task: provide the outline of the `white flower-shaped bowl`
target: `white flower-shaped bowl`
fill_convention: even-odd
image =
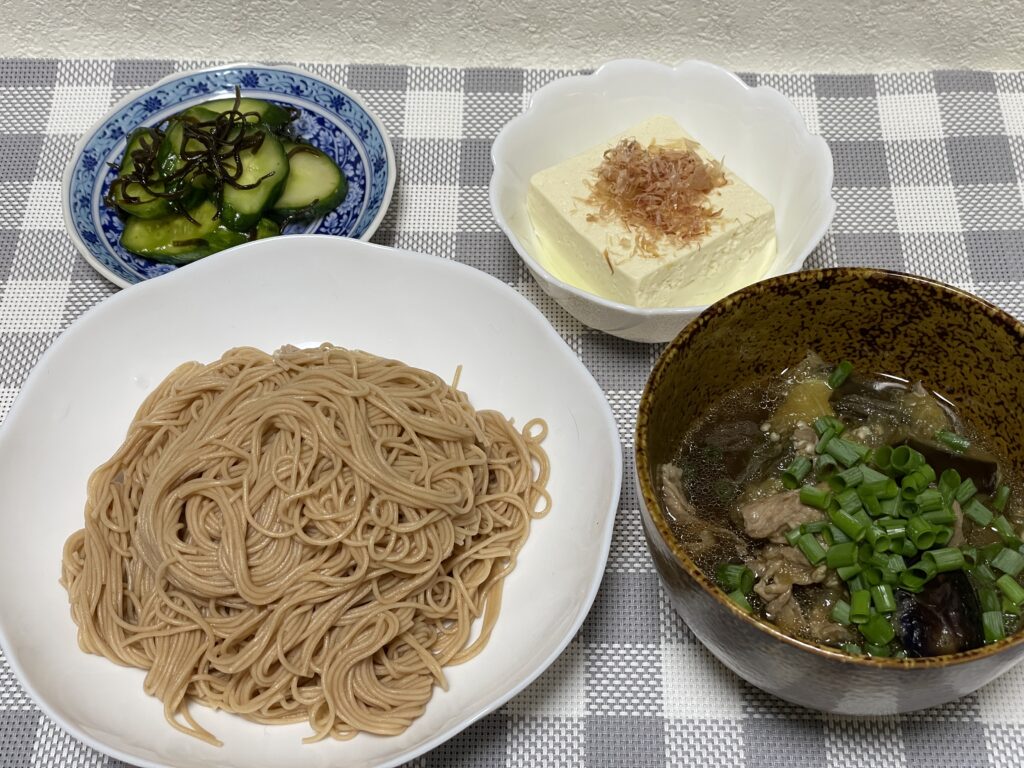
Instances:
[[[834,214],[832,157],[824,140],[810,133],[793,103],[771,87],[749,87],[731,72],[706,62],[688,61],[673,67],[645,60],[618,60],[603,65],[591,75],[566,77],[537,90],[527,110],[500,130],[492,149],[493,172],[489,196],[495,218],[540,286],[566,310],[587,326],[627,339],[646,342],[669,341],[706,306],[642,308],[609,300],[560,280],[545,268],[527,211],[527,194],[530,178],[539,171],[572,157],[655,115],[669,115],[726,165],[764,196],[775,208],[778,251],[764,278],[799,270],[830,224]]]

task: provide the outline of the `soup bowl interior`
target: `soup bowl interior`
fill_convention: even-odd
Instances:
[[[786,636],[773,625],[740,611],[700,570],[672,534],[659,499],[658,469],[678,456],[682,435],[718,401],[734,389],[759,383],[799,362],[812,350],[828,361],[850,360],[859,371],[896,375],[922,384],[956,404],[962,419],[987,437],[987,443],[1018,478],[1024,468],[1024,326],[1000,310],[964,292],[921,278],[868,269],[833,269],[784,275],[750,286],[713,305],[667,347],[655,367],[641,400],[635,445],[637,478],[645,533],[655,565],[677,612],[717,657],[752,684],[795,703],[825,711],[849,714],[876,714],[909,711],[943,703],[973,691],[1024,658],[1024,634],[961,654],[904,660],[859,658]],[[807,685],[821,675],[841,676],[841,687]]]

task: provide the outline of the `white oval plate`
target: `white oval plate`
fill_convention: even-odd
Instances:
[[[459,263],[331,236],[297,235],[245,244],[116,295],[78,319],[52,346],[29,377],[0,432],[0,584],[0,640],[10,665],[45,712],[79,740],[138,766],[257,768],[394,766],[435,747],[515,695],[540,674],[571,641],[593,602],[605,566],[621,482],[621,449],[610,408],[593,378],[540,313],[515,291],[494,278]],[[143,693],[143,673],[79,651],[64,589],[58,584],[62,546],[67,536],[82,526],[88,474],[116,450],[133,415],[147,393],[178,364],[187,360],[211,361],[233,346],[251,345],[270,351],[284,344],[313,345],[326,341],[399,359],[449,378],[462,365],[460,385],[476,408],[497,408],[521,424],[534,417],[546,418],[551,432],[544,445],[551,459],[552,513],[536,523],[505,588],[501,614],[489,645],[475,659],[447,671],[450,691],[437,690],[424,715],[399,737],[361,736],[346,742],[300,743],[311,732],[306,724],[268,727],[194,705],[196,718],[225,742],[220,749],[174,731],[164,720],[161,703]]]

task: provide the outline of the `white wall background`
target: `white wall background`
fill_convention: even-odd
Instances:
[[[403,3],[363,0],[93,0],[3,0],[0,30],[0,56],[243,59],[428,64],[588,67],[616,57],[646,57],[670,63],[687,58],[704,58],[733,69],[789,71],[869,71],[947,67],[1006,69],[1024,67],[1024,2],[1020,0],[762,0],[711,0],[591,0],[582,3],[569,0],[407,0]]]

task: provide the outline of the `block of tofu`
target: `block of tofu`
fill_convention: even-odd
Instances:
[[[634,138],[643,146],[685,147],[686,140],[705,161],[713,159],[670,117],[655,117],[577,156],[533,175],[528,192],[528,212],[540,247],[542,264],[555,276],[582,289],[613,300],[640,307],[671,307],[709,304],[763,277],[776,255],[775,212],[766,199],[726,168],[726,183],[708,193],[708,203],[722,214],[711,221],[710,232],[701,237],[686,239],[666,235],[657,240],[654,254],[638,249],[635,233],[615,214],[598,215],[600,210],[587,200],[605,151],[624,138]]]

